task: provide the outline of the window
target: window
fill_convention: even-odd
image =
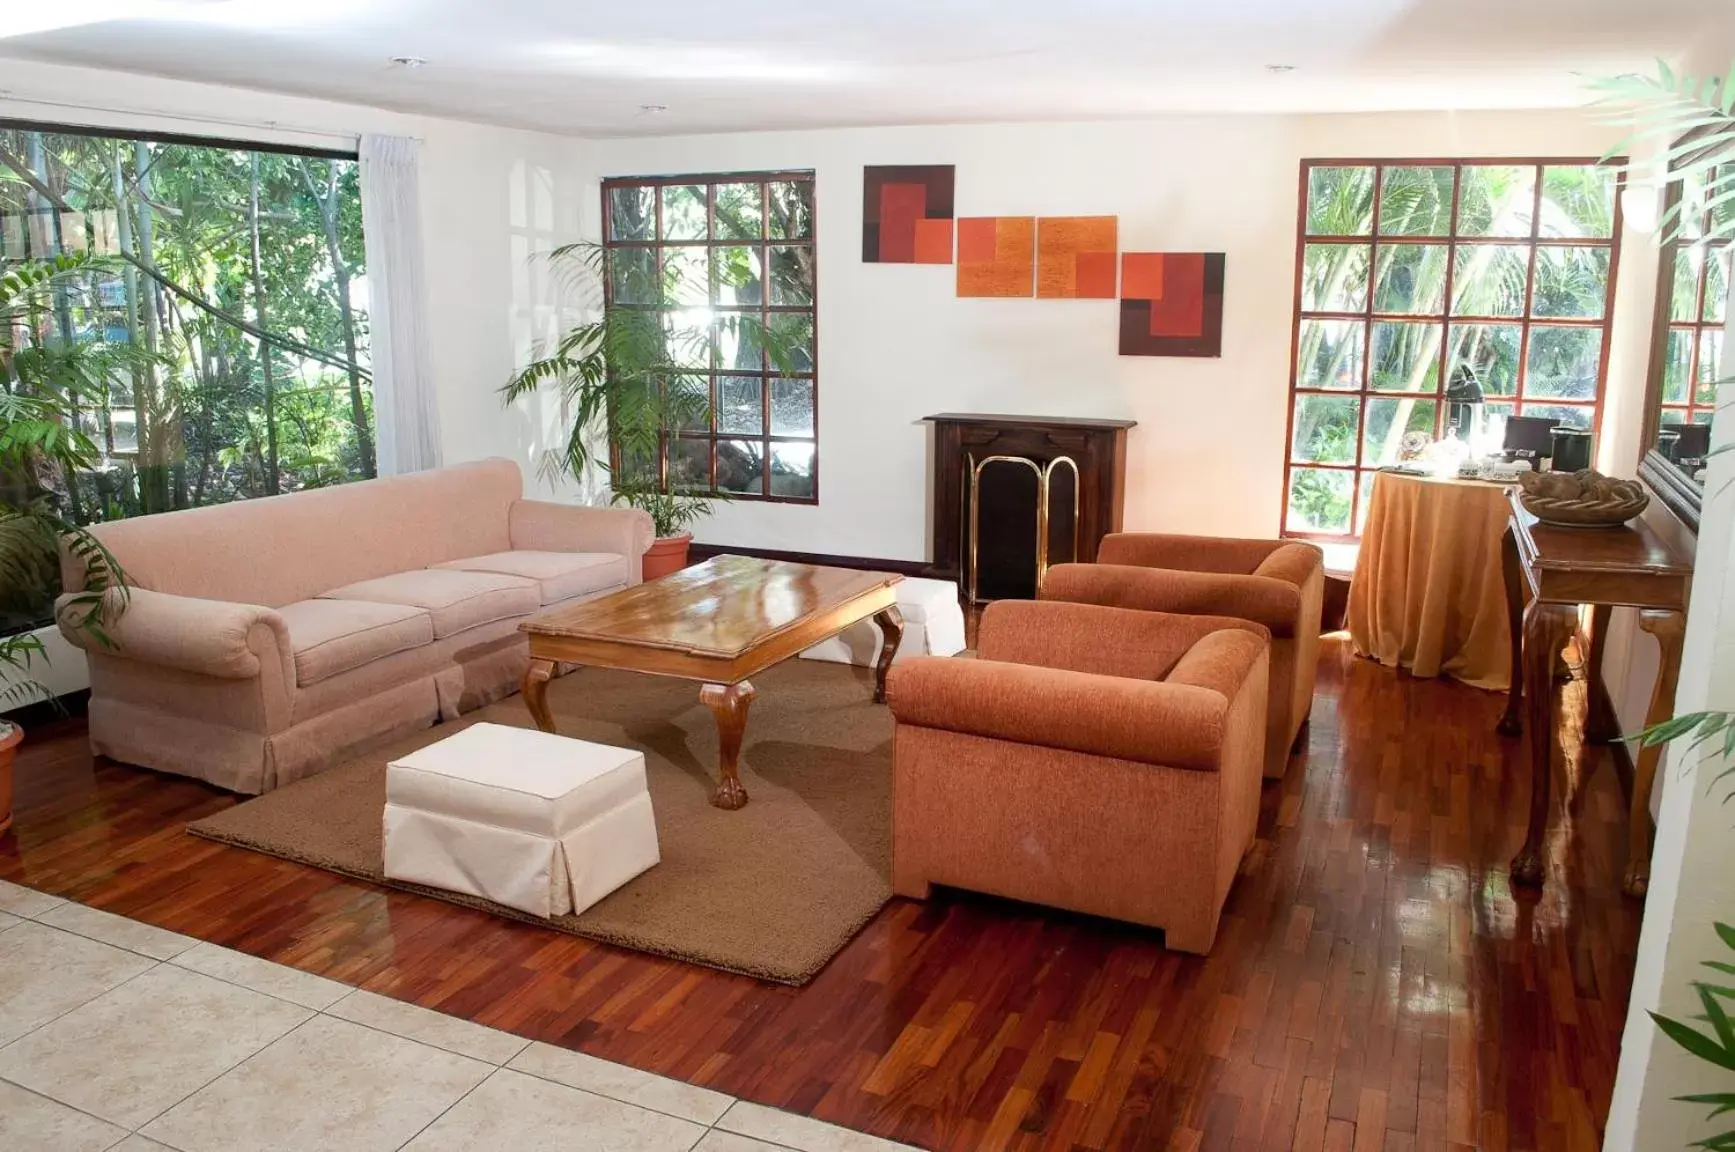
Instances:
[[[16,345],[33,350],[28,373],[0,371],[0,384],[16,394],[36,390],[74,396],[78,422],[101,453],[90,473],[42,478],[61,515],[80,524],[340,483],[374,474],[366,275],[355,155],[0,121],[0,267],[84,250],[96,261],[12,334]],[[38,593],[0,605],[0,632],[20,630],[46,618],[48,604]]]
[[[611,179],[603,184],[604,236],[611,270],[606,287],[610,307],[660,310],[672,349],[687,349],[690,370],[667,386],[690,388],[710,400],[708,422],[665,432],[655,470],[663,488],[810,504],[818,501],[815,232],[812,171],[771,173]],[[760,331],[782,352],[780,366],[761,348]],[[742,317],[758,321],[747,327],[736,326]]]
[[[1543,416],[1586,430],[1599,425],[1613,287],[1618,258],[1619,203],[1616,171],[1588,159],[1532,161],[1311,161],[1303,162],[1297,262],[1297,297],[1284,506],[1285,534],[1348,538],[1360,531],[1375,470],[1395,462],[1405,433],[1445,434],[1444,386],[1469,368],[1484,391],[1487,434],[1498,447],[1499,429],[1509,415]]]
[[[1654,376],[1660,376],[1660,424],[1710,423],[1715,407],[1715,383],[1719,372],[1731,267],[1731,251],[1729,239],[1709,239],[1714,214],[1723,219],[1735,212],[1728,203],[1707,205],[1701,191],[1691,190],[1682,206],[1680,238],[1665,245],[1662,252],[1663,295],[1658,311],[1667,306],[1667,332],[1651,370]],[[1670,205],[1682,203],[1683,192],[1678,183],[1669,188]]]

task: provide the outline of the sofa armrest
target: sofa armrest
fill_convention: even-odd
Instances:
[[[887,680],[888,703],[898,723],[1140,762],[1215,771],[1224,738],[1229,701],[1219,693],[1206,688],[983,660],[964,661],[923,656],[894,666]]]
[[[654,540],[653,522],[649,514],[637,509],[618,507],[600,507],[518,499],[512,504],[509,513],[509,537],[512,548],[518,550],[613,553],[628,558],[633,583],[639,583],[641,559]]]
[[[1104,536],[1095,561],[1102,564],[1128,565],[1186,571],[1247,575],[1252,573],[1273,551],[1286,545],[1284,541],[1150,533],[1114,533]]]
[[[163,666],[222,679],[248,680],[260,676],[262,659],[280,662],[285,684],[295,684],[292,650],[285,622],[275,610],[261,606],[180,596],[135,588],[127,590],[124,603],[111,591],[102,625],[110,645],[79,624],[82,608],[69,593],[58,598],[56,616],[59,630],[70,643],[89,652]]]
[[[1289,581],[1268,576],[1234,575],[1099,563],[1058,565],[1048,570],[1040,591],[1041,598],[1190,615],[1215,615],[1251,621],[1268,628],[1273,636],[1284,637],[1296,634],[1302,599],[1301,590]]]

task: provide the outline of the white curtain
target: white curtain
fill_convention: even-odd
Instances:
[[[429,341],[419,189],[419,144],[412,138],[363,134],[360,140],[360,187],[368,276],[378,473],[381,477],[437,467],[441,462],[439,426]]]

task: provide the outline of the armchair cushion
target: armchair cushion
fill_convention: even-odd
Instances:
[[[1283,541],[1149,533],[1113,533],[1104,537],[1099,547],[1096,561],[1102,564],[1125,565],[1185,571],[1251,575],[1272,551],[1283,546]]]
[[[431,643],[434,638],[432,619],[427,611],[411,606],[359,600],[314,599],[296,602],[277,609],[287,626],[294,659],[297,684],[304,687],[387,656]]]
[[[978,625],[977,652],[981,659],[1148,680],[1164,679],[1191,647],[1215,632],[1240,629],[1263,639],[1269,634],[1263,626],[1243,620],[1210,616],[1188,616],[1058,600],[1029,601],[1004,600],[988,606]]]
[[[77,624],[71,595],[63,595],[56,605],[60,632],[74,645],[94,654],[110,655],[218,678],[242,680],[259,676],[262,657],[283,660],[285,680],[294,682],[286,622],[276,610],[262,606],[188,597],[134,588],[127,590],[125,605],[105,614],[104,628],[114,644],[111,648]],[[112,589],[110,600],[119,600]]]
[[[437,569],[504,574],[534,580],[539,588],[541,605],[546,606],[575,597],[628,586],[630,567],[626,556],[610,553],[516,550],[446,562],[432,566]]]
[[[1188,615],[1207,614],[1256,622],[1270,630],[1274,637],[1294,635],[1301,606],[1301,590],[1288,580],[1262,575],[1239,575],[1100,563],[1058,565],[1048,570],[1041,589],[1041,598]]]
[[[336,588],[321,594],[318,599],[370,601],[420,608],[430,615],[435,638],[443,638],[476,626],[537,611],[543,602],[537,582],[517,576],[483,572],[464,572],[439,569],[420,569],[393,574]]]
[[[621,507],[606,508],[519,499],[511,505],[509,512],[510,547],[515,550],[610,553],[626,557],[630,584],[640,582],[641,559],[654,540],[652,517],[641,510]]]

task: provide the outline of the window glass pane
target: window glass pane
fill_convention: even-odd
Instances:
[[[765,368],[762,345],[763,329],[761,317],[756,313],[746,314],[735,313],[718,316],[716,323],[716,336],[719,368],[761,373]]]
[[[1615,199],[1616,173],[1612,167],[1587,165],[1583,166],[1552,166],[1544,168],[1544,180],[1540,234],[1546,237],[1572,237],[1605,238],[1612,236]]]
[[[662,249],[664,287],[670,302],[683,306],[704,305],[709,303],[709,250],[703,247],[671,247]]]
[[[814,250],[811,245],[792,246],[774,245],[769,249],[771,276],[771,304],[782,306],[797,306],[810,305],[814,302],[813,283],[813,264]]]
[[[668,488],[675,490],[709,489],[710,484],[709,459],[709,440],[679,437],[669,441]]]
[[[774,239],[807,239],[813,236],[812,180],[769,183],[768,222],[768,233]]]
[[[619,241],[647,241],[655,239],[655,189],[651,187],[612,187],[608,194],[610,225],[609,239]]]
[[[1535,205],[1535,168],[1526,166],[1467,165],[1462,169],[1458,218],[1458,234],[1465,236],[1527,236],[1531,234]]]
[[[1292,532],[1334,534],[1347,534],[1350,530],[1352,494],[1355,473],[1350,470],[1329,470],[1313,468],[1293,468],[1291,472],[1291,480],[1286,529]]]
[[[1411,392],[1434,391],[1437,387],[1443,326],[1437,322],[1382,322],[1373,324],[1373,359],[1370,375],[1370,385],[1374,390]]]
[[[650,305],[659,302],[659,285],[655,249],[647,248],[618,248],[609,250],[607,262],[611,277],[611,292],[613,301],[618,304],[635,305]]]
[[[668,312],[663,315],[665,350],[670,362],[680,367],[706,369],[710,367],[711,351],[710,310],[702,308]]]
[[[1568,328],[1534,325],[1531,329],[1524,393],[1526,399],[1595,399],[1604,333],[1601,328]]]
[[[1672,260],[1673,269],[1670,320],[1682,322],[1691,322],[1695,319],[1698,308],[1699,273],[1704,250],[1698,244],[1676,248]]]
[[[1605,247],[1571,247],[1539,246],[1537,250],[1536,281],[1532,306],[1534,316],[1596,319],[1603,315],[1606,298],[1610,256],[1610,250]]]
[[[1446,236],[1450,233],[1454,172],[1450,166],[1435,167],[1391,167],[1384,170],[1380,200],[1379,234],[1384,235]]]
[[[1448,248],[1443,245],[1390,244],[1381,243],[1376,251],[1376,279],[1374,309],[1375,313],[1438,314],[1444,311],[1445,272]]]
[[[765,465],[763,442],[746,440],[718,440],[717,445],[717,488],[722,492],[762,494]]]
[[[1590,405],[1554,405],[1525,403],[1523,415],[1527,417],[1539,417],[1553,419],[1560,425],[1575,429],[1590,430],[1594,422],[1594,408]]]
[[[1453,324],[1451,331],[1451,354],[1448,378],[1453,377],[1461,366],[1468,365],[1475,374],[1486,396],[1515,396],[1518,388],[1518,367],[1523,330],[1519,325]]]
[[[1692,330],[1675,329],[1668,333],[1663,371],[1662,403],[1683,405],[1689,402],[1689,390],[1688,381],[1691,374],[1695,335]]]
[[[667,413],[670,425],[683,431],[709,432],[711,425],[711,405],[710,382],[708,377],[690,375],[676,377],[668,384],[667,401]]]
[[[1431,440],[1434,434],[1437,401],[1431,398],[1393,397],[1369,398],[1364,436],[1362,464],[1366,467],[1380,467],[1396,463],[1401,440],[1406,432],[1424,432]]]
[[[1377,471],[1364,471],[1359,474],[1359,496],[1356,514],[1355,532],[1359,534],[1364,531],[1371,506],[1372,493],[1377,481]]]
[[[1362,387],[1364,342],[1366,325],[1361,321],[1333,320],[1302,320],[1298,335],[1297,387],[1342,390],[1358,390]]]
[[[1705,329],[1700,331],[1700,344],[1698,368],[1698,386],[1694,400],[1697,404],[1711,405],[1716,402],[1714,382],[1719,378],[1721,368],[1721,352],[1724,333],[1721,329]]]
[[[1350,464],[1355,462],[1355,447],[1361,402],[1358,397],[1315,395],[1296,396],[1292,434],[1291,459],[1298,462]]]
[[[772,445],[771,495],[776,496],[803,498],[811,498],[814,493],[813,471],[815,452],[813,442],[777,442]]]
[[[713,264],[716,280],[716,302],[723,307],[759,307],[763,302],[762,248],[744,247],[722,247],[713,249]]]
[[[1527,245],[1478,245],[1459,246],[1454,253],[1453,314],[1461,316],[1522,316],[1524,309],[1531,248]]]
[[[707,239],[708,189],[703,185],[672,185],[661,188],[662,202],[662,235],[665,240],[687,241]]]
[[[1315,167],[1310,170],[1307,211],[1307,233],[1311,235],[1362,236],[1372,232],[1374,167]]]
[[[1303,311],[1363,312],[1367,301],[1369,248],[1364,244],[1309,244],[1305,246],[1302,292]]]
[[[1710,323],[1720,323],[1724,320],[1729,288],[1729,276],[1731,264],[1731,247],[1721,246],[1711,250],[1708,256],[1707,278],[1703,302],[1703,321]]]
[[[806,379],[777,378],[772,383],[772,423],[771,432],[775,435],[811,436],[814,428],[814,382]]]
[[[715,238],[720,240],[757,239],[762,235],[763,219],[760,184],[755,183],[724,183],[715,186]]]
[[[717,425],[719,432],[758,435],[764,432],[763,392],[763,379],[759,377],[735,376],[720,376],[719,381],[719,401],[717,413]]]
[[[814,322],[811,313],[773,313],[770,317],[770,341],[780,355],[772,358],[773,366],[781,370],[795,372],[811,372],[814,364]]]

